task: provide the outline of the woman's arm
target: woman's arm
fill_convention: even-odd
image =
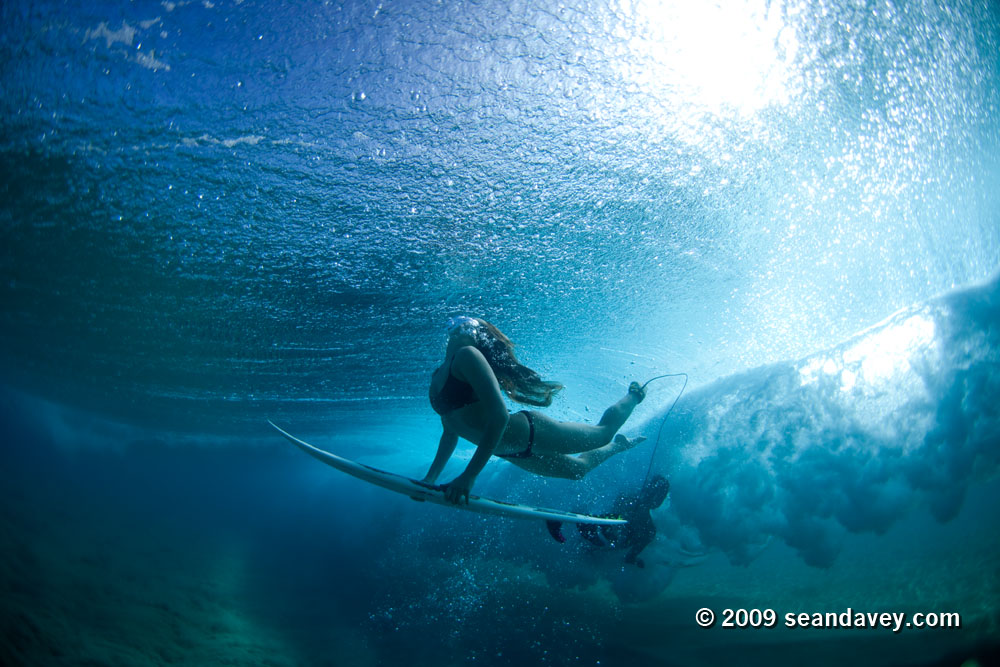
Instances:
[[[507,428],[509,417],[496,377],[482,353],[472,347],[465,347],[457,352],[451,368],[456,377],[469,383],[473,388],[483,408],[486,416],[482,438],[475,453],[464,471],[446,487],[445,491],[447,500],[457,503],[464,499],[467,503],[471,487],[499,444]]]
[[[507,428],[509,416],[505,409],[503,416],[491,418],[484,432],[483,439],[463,473],[447,486],[454,487],[454,494],[450,487],[446,492],[446,496],[453,502],[459,502],[463,496],[467,503],[469,492],[476,479],[489,460]]]
[[[422,481],[428,484],[434,484],[440,474],[456,448],[458,438],[457,434],[445,428],[439,441],[437,452],[428,472]]]

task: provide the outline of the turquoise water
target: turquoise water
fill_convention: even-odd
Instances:
[[[0,9],[0,411],[2,423],[0,658],[9,664],[719,664],[956,664],[995,661],[1000,631],[997,518],[1000,207],[1000,14],[995,3],[734,3],[721,7],[665,2],[273,3],[5,3]],[[624,568],[619,554],[554,543],[542,527],[420,505],[341,476],[287,446],[266,427],[267,417],[335,453],[418,477],[433,457],[440,428],[426,401],[427,379],[442,357],[446,318],[459,312],[484,316],[512,336],[524,361],[567,386],[549,413],[563,419],[594,421],[631,380],[686,371],[691,384],[665,421],[680,382],[658,381],[625,428],[650,442],[608,462],[581,483],[542,479],[494,460],[475,486],[485,496],[589,512],[602,512],[653,469],[672,479],[671,502],[653,514],[659,532],[644,569]],[[961,613],[959,629],[788,629],[786,612],[840,612]],[[720,628],[726,608],[775,610],[778,628]],[[715,628],[698,628],[694,613],[704,606],[718,613]],[[462,446],[444,476],[456,473],[472,449]]]

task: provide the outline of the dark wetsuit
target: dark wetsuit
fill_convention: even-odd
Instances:
[[[656,528],[650,513],[650,508],[634,501],[630,502],[625,499],[619,499],[614,508],[613,513],[626,519],[629,523],[622,525],[609,525],[600,527],[600,531],[611,548],[624,548],[628,550],[625,559],[626,563],[636,564],[640,553],[652,542],[656,535]]]
[[[638,496],[619,496],[610,515],[626,519],[629,523],[622,525],[603,525],[599,527],[591,524],[578,524],[578,529],[582,537],[595,546],[628,549],[625,562],[643,567],[644,563],[638,556],[656,537],[656,527],[651,515],[651,510],[658,508],[664,501],[669,490],[669,481],[657,474]]]

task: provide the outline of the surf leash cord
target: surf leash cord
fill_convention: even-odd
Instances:
[[[642,391],[651,383],[657,380],[674,377],[683,377],[684,381],[682,387],[666,412],[661,422],[650,458],[649,464],[641,488],[645,488],[651,474],[657,449],[660,441],[663,429],[669,416],[673,410],[684,391],[688,382],[688,373],[675,373],[659,375],[648,380],[642,386]]]

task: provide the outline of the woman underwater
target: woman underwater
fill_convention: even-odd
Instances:
[[[454,452],[459,436],[477,445],[476,452],[463,472],[444,487],[446,499],[454,503],[468,500],[470,489],[492,455],[499,456],[530,472],[540,475],[578,480],[612,456],[627,450],[645,440],[643,436],[630,440],[617,433],[634,409],[646,397],[643,388],[636,382],[631,383],[625,396],[606,410],[597,425],[557,421],[537,411],[508,412],[500,391],[516,402],[539,407],[549,406],[562,385],[545,381],[534,371],[519,363],[513,352],[513,343],[493,325],[481,319],[463,316],[450,319],[448,326],[449,336],[444,363],[433,373],[429,393],[432,408],[440,415],[443,429],[436,455],[423,482],[433,485]]]

